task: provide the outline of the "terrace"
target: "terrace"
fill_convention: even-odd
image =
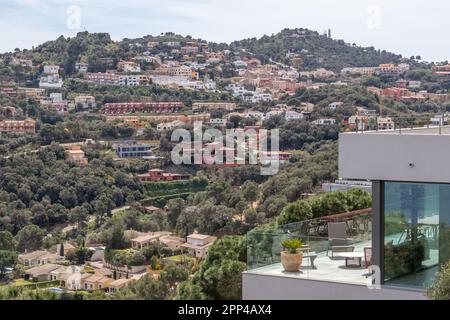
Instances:
[[[342,283],[365,286],[368,280],[365,260],[370,260],[369,251],[366,249],[366,256],[363,250],[371,247],[371,209],[365,209],[287,225],[279,226],[275,230],[266,231],[252,230],[247,234],[248,274],[280,277],[292,279],[321,281]],[[302,238],[303,244],[302,250],[305,255],[299,272],[286,272],[282,266],[280,254],[282,250],[281,241],[291,237]],[[336,247],[332,248],[333,242],[347,246],[344,251],[351,251],[361,256],[361,263],[356,259],[351,259],[354,263],[350,266],[346,266],[346,259],[340,256],[341,252],[337,252]],[[311,255],[316,257],[310,258]]]

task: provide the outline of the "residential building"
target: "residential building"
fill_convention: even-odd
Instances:
[[[408,88],[413,89],[419,89],[421,86],[421,81],[410,80],[408,83]]]
[[[441,126],[448,125],[449,123],[449,115],[445,114],[447,115],[437,115],[433,117],[430,118],[430,124],[434,126]]]
[[[313,124],[320,125],[335,125],[336,123],[336,119],[332,118],[321,118],[312,122]]]
[[[29,266],[44,265],[44,264],[61,262],[65,260],[63,256],[62,258],[59,254],[55,254],[47,251],[37,250],[39,251],[35,251],[21,254],[18,255],[18,259],[20,263]]]
[[[159,239],[163,237],[168,236],[172,233],[169,232],[163,231],[159,232],[155,232],[143,234],[135,238],[131,239],[131,247],[134,249],[138,249],[138,250],[142,249],[152,243],[153,243],[160,240]]]
[[[378,129],[381,130],[390,130],[394,129],[395,125],[394,121],[389,117],[378,117],[377,120]]]
[[[449,75],[450,73],[450,64],[446,64],[448,65],[438,65],[432,66],[432,70],[434,74],[441,75]]]
[[[347,67],[349,68],[344,68],[341,70],[341,74],[344,75],[350,74],[369,75],[373,75],[376,69],[376,67]]]
[[[118,291],[126,288],[134,279],[130,279],[122,278],[113,281],[109,283],[109,293],[114,293],[118,292]]]
[[[45,89],[39,88],[30,88],[20,87],[17,89],[17,93],[19,94],[23,94],[28,97],[31,98],[37,99],[44,96],[45,94]]]
[[[36,121],[32,119],[21,120],[23,121],[15,120],[6,120],[0,121],[0,133],[11,133],[22,134],[29,133],[34,134],[36,130]]]
[[[328,106],[328,109],[332,110],[336,110],[338,107],[342,107],[343,106],[343,102],[332,102],[334,103],[330,103]]]
[[[102,73],[98,72],[100,73],[87,73],[84,75],[84,79],[88,81],[96,82],[102,84],[119,84],[119,75],[118,75],[114,73]]]
[[[152,154],[151,146],[148,144],[142,144],[138,143],[135,141],[125,141],[122,143],[118,143],[113,145],[113,147],[116,151],[117,155],[121,158],[143,158],[150,157]]]
[[[78,106],[82,108],[83,109],[94,109],[94,108],[96,105],[95,98],[94,96],[84,95],[79,95],[74,98],[74,102],[75,106]]]
[[[121,61],[119,62],[118,63],[118,69],[126,73],[137,73],[141,72],[141,69],[139,64],[133,61]]]
[[[188,180],[192,177],[188,174],[167,173],[160,169],[151,169],[147,173],[138,175],[139,180],[144,181],[149,181],[153,182],[158,181],[169,181],[184,180]]]
[[[372,193],[372,183],[368,181],[348,180],[344,180],[340,179],[333,182],[327,182],[322,184],[322,190],[326,192],[343,191],[347,191],[351,189],[359,189],[364,190],[370,193]]]
[[[169,122],[165,123],[161,123],[157,125],[157,131],[161,132],[164,131],[170,131],[178,127],[185,125],[185,123],[181,121],[177,120],[176,120]]]
[[[285,112],[285,120],[287,121],[296,120],[300,120],[304,118],[304,115],[301,113],[291,110]]]
[[[196,102],[192,104],[192,109],[193,111],[201,109],[204,110],[219,110],[234,111],[236,108],[236,103],[220,102]]]
[[[302,77],[313,78],[327,78],[335,76],[335,73],[332,71],[327,70],[323,68],[319,68],[319,69],[311,71],[306,71],[300,72],[300,76]]]
[[[359,131],[363,130],[367,130],[369,127],[369,117],[365,115],[352,115],[354,116],[350,116],[347,122],[350,130],[359,130]]]
[[[4,106],[6,107],[0,107],[0,115],[7,117],[13,117],[15,116],[17,112],[15,107],[8,106]]]
[[[77,248],[71,244],[67,242],[65,242],[62,244],[63,250],[63,256],[67,256],[65,255],[70,252],[75,250]],[[61,244],[57,244],[56,247],[56,254],[60,255],[61,251]]]
[[[211,117],[209,113],[202,113],[200,114],[190,114],[192,115],[177,114],[143,115],[136,116],[124,115],[109,115],[105,117],[107,122],[120,122],[124,123],[129,124],[135,127],[144,128],[143,122],[161,123],[166,122],[171,122],[177,120],[181,121],[185,123],[194,123],[195,121],[208,122]]]
[[[352,256],[365,257],[364,267],[361,267],[361,260],[356,260],[355,267],[344,265],[344,258],[335,258],[314,241],[307,241],[306,257],[314,250],[315,260],[313,268],[308,258],[304,259],[300,272],[294,274],[284,271],[279,261],[263,262],[267,256],[261,255],[261,259],[254,259],[260,252],[252,245],[252,255],[248,257],[249,270],[243,273],[243,299],[290,299],[311,300],[315,299],[338,300],[425,300],[425,290],[435,279],[439,268],[450,259],[449,241],[450,231],[450,175],[447,162],[450,152],[447,146],[450,127],[446,126],[439,128],[424,127],[400,130],[341,133],[339,137],[339,177],[343,180],[350,180],[347,185],[372,183],[372,208],[325,217],[324,225],[328,227],[328,237],[324,239],[327,247],[331,231],[336,232],[337,227],[342,228],[343,241],[349,245],[352,253],[337,253],[339,257]],[[350,221],[371,227],[361,227],[369,232],[370,237],[357,240],[346,225]],[[248,243],[252,244],[254,240],[265,238],[265,235],[256,230],[247,234]],[[316,219],[310,222],[315,226],[321,219]],[[289,226],[289,232],[293,232],[294,226]],[[339,215],[344,219],[336,223]],[[272,255],[280,250],[270,250]]]
[[[187,240],[185,244],[181,245],[181,248],[186,249],[189,254],[199,258],[203,258],[207,255],[209,247],[214,243],[217,237],[195,233],[187,236]]]
[[[174,66],[169,68],[168,71],[168,75],[171,76],[177,76],[181,77],[190,78],[193,76],[193,71],[190,67],[183,65],[179,66]]]
[[[50,263],[49,263],[42,265],[38,265],[29,269],[26,269],[24,273],[24,277],[26,280],[39,282],[37,281],[50,281],[54,278],[51,277],[56,273],[54,271],[58,270],[58,272],[64,272],[66,269],[66,267],[56,264]]]
[[[181,110],[184,106],[184,102],[126,102],[124,103],[106,103],[103,108],[103,113],[108,114],[123,114],[127,113],[140,112],[144,113],[147,112],[154,113],[177,112]]]
[[[86,73],[88,70],[88,66],[90,66],[86,63],[78,62],[75,64],[75,68],[78,72],[82,73]]]
[[[60,67],[56,65],[44,65],[43,72],[44,73],[49,75],[52,74],[58,74],[59,72]]]
[[[81,275],[81,285],[82,289],[89,291],[100,290],[105,290],[109,288],[109,284],[113,281],[113,279],[108,277],[92,274],[86,273]]]
[[[32,60],[28,59],[27,59],[12,57],[10,64],[14,66],[18,66],[19,65],[23,67],[32,67],[33,65],[33,64]]]
[[[39,88],[49,89],[54,88],[61,88],[63,84],[63,80],[61,78],[58,74],[49,74],[46,76],[42,76],[40,79],[39,84]]]
[[[214,126],[218,126],[225,127],[227,123],[227,119],[223,118],[213,118],[209,120],[209,124]]]
[[[88,165],[88,160],[85,156],[84,152],[79,145],[75,145],[65,152],[67,152],[67,158],[68,160],[73,162],[78,166],[84,166]]]
[[[426,287],[435,279],[436,273],[442,264],[450,259],[449,241],[450,231],[450,176],[445,159],[449,159],[448,136],[450,129],[447,125],[439,129],[422,127],[402,130],[400,135],[398,130],[372,132],[339,134],[339,178],[367,180],[372,182],[373,215],[372,220],[372,243],[374,264],[380,267],[382,289],[394,288],[400,292],[397,298],[402,299],[406,295],[415,295],[424,299],[423,293]]]

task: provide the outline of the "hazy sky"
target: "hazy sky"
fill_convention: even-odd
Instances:
[[[450,44],[448,33],[450,29],[450,1],[444,0],[246,0],[0,0],[0,52],[11,51],[15,48],[30,48],[61,35],[72,36],[81,31],[86,30],[92,32],[109,32],[113,39],[132,38],[169,31],[217,42],[224,42],[275,33],[284,28],[304,27],[321,32],[331,27],[333,38],[365,46],[372,46],[408,56],[421,55],[423,60],[434,61],[450,60]]]

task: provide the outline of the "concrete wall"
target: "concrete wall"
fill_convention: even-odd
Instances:
[[[450,135],[418,135],[375,133],[367,133],[363,134],[339,134],[339,177],[343,179],[357,179],[403,181],[432,182],[450,183],[450,169],[449,165],[450,153]]]
[[[306,280],[262,275],[247,273],[243,273],[243,299],[246,300],[425,300],[426,298],[421,291],[410,291],[386,288],[376,289],[369,289],[365,286],[345,284],[321,281]]]

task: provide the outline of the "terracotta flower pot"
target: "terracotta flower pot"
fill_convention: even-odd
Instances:
[[[282,253],[281,251],[281,261],[285,271],[290,272],[295,272],[299,271],[302,261],[303,257],[303,253],[301,252],[294,254],[283,251]]]

